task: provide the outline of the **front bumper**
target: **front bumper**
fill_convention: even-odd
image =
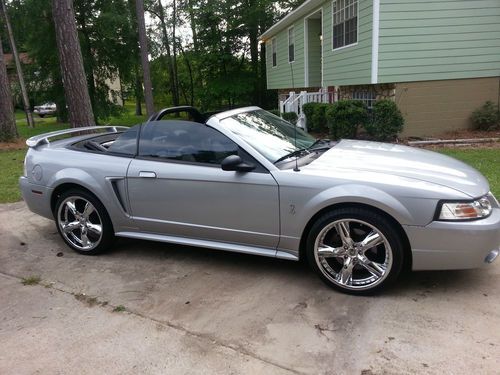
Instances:
[[[47,218],[54,219],[50,203],[50,201],[53,189],[40,185],[30,183],[27,177],[23,176],[19,178],[19,184],[23,198],[27,205],[30,210],[35,213]]]
[[[424,227],[416,226],[403,226],[412,248],[412,270],[436,270],[477,268],[487,264],[486,258],[493,251],[498,251],[500,247],[500,208],[494,208],[492,214],[487,218],[474,221],[462,222],[445,222],[435,221]]]

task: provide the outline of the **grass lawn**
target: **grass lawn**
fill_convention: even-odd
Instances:
[[[436,150],[438,151],[462,161],[472,166],[481,172],[489,181],[491,190],[497,199],[500,198],[500,148],[493,148],[491,149],[469,149],[465,150],[453,149],[448,149]]]
[[[20,200],[21,196],[18,184],[18,178],[23,174],[23,163],[26,152],[25,148],[20,150],[8,151],[0,151],[0,166],[2,170],[0,177],[0,203],[14,202]]]

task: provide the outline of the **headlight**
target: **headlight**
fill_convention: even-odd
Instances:
[[[490,215],[492,211],[492,204],[486,196],[476,200],[464,202],[442,202],[438,211],[438,220],[471,220],[484,218]]]

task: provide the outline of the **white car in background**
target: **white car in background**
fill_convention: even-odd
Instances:
[[[57,111],[57,106],[55,103],[51,102],[47,102],[39,106],[35,106],[34,109],[34,113],[39,115],[39,117],[43,118],[43,117],[51,115],[55,115]]]

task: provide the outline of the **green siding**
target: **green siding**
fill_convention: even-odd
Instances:
[[[321,19],[310,19],[307,21],[308,33],[307,31],[308,41],[308,87],[321,87],[321,47],[322,49],[321,41],[319,35],[321,32]]]
[[[371,81],[371,60],[372,38],[372,0],[359,0],[358,37],[358,44],[333,51],[332,32],[332,1],[324,3],[323,8],[323,70],[323,82],[324,86],[333,86],[363,84],[369,84]]]
[[[292,64],[288,62],[288,28],[284,29],[275,36],[277,40],[277,66],[272,68],[272,39],[266,40],[266,58],[267,80],[267,89],[297,88],[305,86],[304,65],[304,22],[302,18],[294,24],[295,44],[295,60]],[[292,71],[293,73],[293,82],[292,79]]]
[[[500,76],[500,0],[427,0],[423,3],[410,0],[381,0],[380,19],[379,57],[378,83],[384,83],[496,76]]]

